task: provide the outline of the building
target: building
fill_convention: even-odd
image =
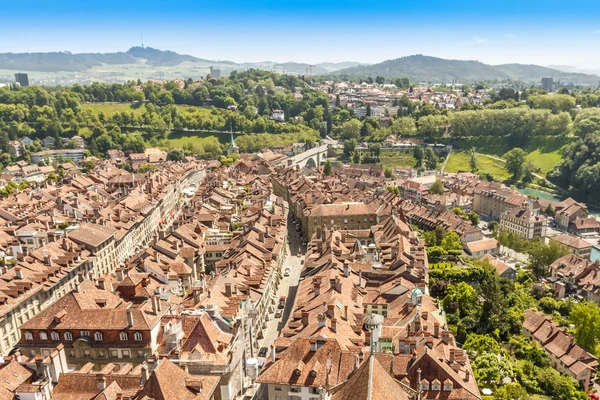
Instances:
[[[488,263],[493,266],[496,270],[499,276],[506,279],[512,280],[516,280],[517,274],[516,270],[512,267],[506,264],[496,257],[488,254],[484,256],[479,260],[490,262]]]
[[[306,230],[307,238],[311,238],[316,231],[317,227],[324,226],[330,229],[351,230],[370,229],[370,227],[379,223],[379,218],[378,214],[379,206],[374,203],[367,204],[359,202],[345,202],[347,203],[325,204],[317,205],[308,212],[306,218],[307,224],[302,228]]]
[[[212,65],[210,68],[210,74],[212,78],[216,79],[220,79],[222,76],[222,69],[218,68],[214,68]]]
[[[554,89],[554,81],[552,77],[542,77],[541,80],[541,87],[548,92],[552,92]]]
[[[73,141],[76,145],[77,148],[81,148],[81,149],[85,148],[85,141],[81,136],[77,135],[74,136],[70,138],[62,138],[63,143],[68,143],[69,141]]]
[[[575,222],[575,220],[583,218],[584,219],[588,217],[589,215],[586,205],[581,203],[577,202],[571,198],[567,198],[556,206],[555,213],[555,221],[559,227],[565,230],[568,230],[571,223]]]
[[[493,239],[481,239],[483,240],[473,241],[469,242],[464,245],[465,250],[471,259],[479,259],[486,255],[496,256],[498,255],[499,247],[497,240]]]
[[[546,235],[547,221],[546,217],[528,208],[514,208],[506,211],[500,216],[500,225],[501,229],[517,235],[526,240],[531,240],[535,237],[545,238]]]
[[[9,141],[8,146],[8,150],[10,154],[15,156],[17,157],[21,156],[22,150],[22,146],[21,142],[17,141]]]
[[[551,240],[564,245],[568,249],[570,253],[586,259],[590,259],[593,245],[578,237],[574,236],[570,234],[565,233],[552,237]]]
[[[499,219],[503,213],[514,208],[529,207],[534,210],[539,209],[539,204],[533,201],[526,196],[507,188],[503,185],[493,184],[478,186],[473,191],[473,211],[481,215],[487,216],[493,219]]]
[[[230,141],[227,150],[227,155],[229,155],[234,153],[239,154],[239,148],[234,141],[233,132],[231,132],[230,137]]]
[[[66,160],[70,159],[77,163],[78,163],[84,159],[84,149],[56,149],[54,150],[46,150],[34,153],[31,154],[31,162],[34,163],[44,162],[56,160]]]
[[[273,110],[271,115],[271,119],[276,121],[279,122],[284,122],[285,120],[285,112],[282,110]]]
[[[25,87],[29,86],[29,82],[28,75],[27,73],[15,73],[15,80],[21,87]]]
[[[19,347],[25,354],[49,356],[55,347],[61,343],[65,346],[68,365],[80,368],[90,361],[103,366],[109,363],[120,365],[128,363],[139,364],[158,349],[158,338],[161,327],[161,319],[170,309],[168,303],[158,295],[140,304],[127,304],[116,294],[97,286],[91,281],[87,280],[79,284],[76,291],[66,295],[21,326],[21,339]]]
[[[525,320],[523,324],[522,333],[527,337],[538,342],[543,348],[549,357],[553,368],[560,372],[570,376],[579,382],[586,392],[592,387],[598,365],[597,358],[575,343],[575,338],[571,336],[567,333],[565,328],[562,328],[549,317],[540,312],[529,310],[525,310]]]

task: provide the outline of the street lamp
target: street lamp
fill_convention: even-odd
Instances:
[[[363,323],[366,329],[371,333],[370,354],[374,354],[375,350],[375,345],[379,340],[381,332],[381,328],[384,321],[384,316],[373,313],[371,313],[363,319]]]

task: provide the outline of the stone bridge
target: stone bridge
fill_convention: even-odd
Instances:
[[[315,167],[319,166],[324,163],[328,156],[328,152],[331,150],[329,145],[325,144],[317,147],[314,147],[301,153],[295,155],[281,161],[277,164],[280,165],[290,167],[295,167],[300,169],[306,167]]]

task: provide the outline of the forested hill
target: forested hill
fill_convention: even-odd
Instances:
[[[356,77],[371,77],[382,76],[386,78],[399,78],[407,76],[414,82],[451,82],[455,80],[459,82],[470,82],[512,79],[524,81],[534,81],[538,84],[542,77],[551,77],[566,82],[572,82],[576,84],[587,84],[594,85],[598,84],[600,77],[581,73],[571,73],[540,66],[519,64],[489,65],[478,61],[452,60],[420,55],[414,55],[381,62],[377,64],[347,68],[336,71],[332,74],[339,76]]]

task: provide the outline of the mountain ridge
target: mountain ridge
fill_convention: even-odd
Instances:
[[[600,78],[595,75],[573,72],[567,72],[532,64],[524,64],[514,63],[495,65],[486,64],[476,60],[452,60],[418,54],[384,61],[376,64],[346,68],[333,72],[331,75],[353,77],[382,76],[386,78],[399,78],[407,76],[413,81],[422,82],[434,82],[445,83],[454,81],[465,82],[471,82],[510,79],[525,81],[538,81],[543,77],[549,77],[579,84],[597,84]]]

